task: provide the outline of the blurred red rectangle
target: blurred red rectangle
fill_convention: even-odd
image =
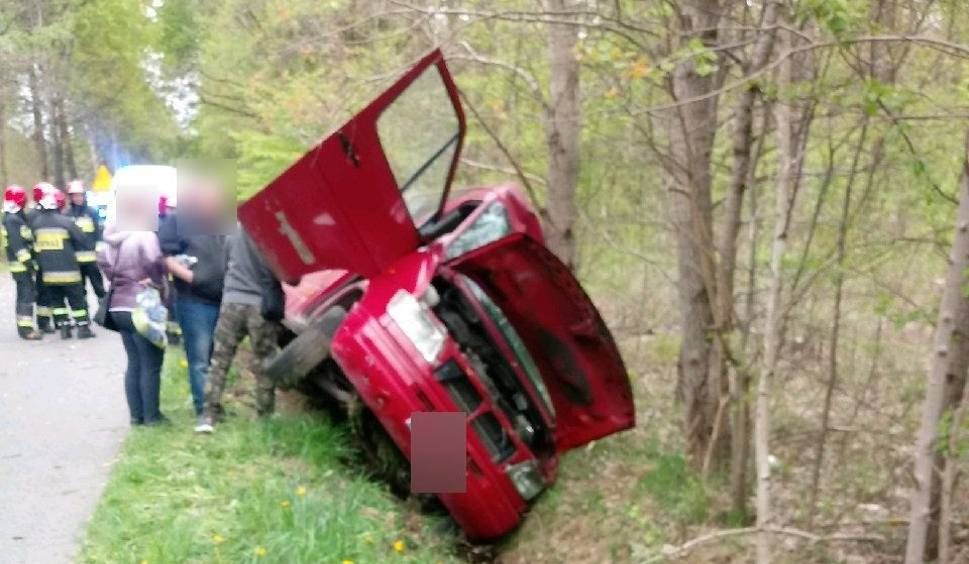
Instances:
[[[467,462],[466,445],[466,428],[467,415],[463,412],[413,412],[411,419],[411,491],[415,493],[464,493],[466,489],[466,466]]]

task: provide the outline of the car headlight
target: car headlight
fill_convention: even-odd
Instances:
[[[426,306],[408,292],[400,290],[391,299],[387,307],[387,313],[428,363],[435,364],[446,340],[446,332],[432,317]]]
[[[464,232],[449,244],[446,253],[448,259],[452,259],[493,242],[508,234],[510,230],[510,224],[505,206],[499,202],[493,202],[486,209]]]
[[[539,494],[544,489],[545,484],[537,464],[535,460],[528,460],[521,463],[509,466],[506,471],[513,484],[524,500],[530,500]]]

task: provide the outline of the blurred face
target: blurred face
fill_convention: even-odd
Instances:
[[[177,183],[179,212],[179,229],[199,233],[212,234],[226,232],[234,222],[235,202],[232,174],[223,163],[192,162],[179,164]]]
[[[131,186],[116,190],[117,222],[120,229],[128,231],[153,231],[157,229],[157,206],[158,198],[157,191],[151,187],[139,186]]]
[[[83,205],[84,201],[84,194],[75,193],[69,195],[71,203],[77,206]]]

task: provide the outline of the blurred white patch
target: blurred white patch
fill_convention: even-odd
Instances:
[[[332,226],[336,224],[335,220],[331,215],[327,213],[323,213],[315,217],[313,221],[314,224],[324,226]]]

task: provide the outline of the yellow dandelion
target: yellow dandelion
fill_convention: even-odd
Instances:
[[[280,507],[284,508],[288,508],[290,505],[290,501],[288,500],[284,500],[279,503]]]
[[[149,561],[146,559],[144,559],[140,561],[140,564],[149,564]]]
[[[298,486],[296,489],[296,495],[300,497],[304,497],[306,495],[307,491],[305,487],[303,486]]]
[[[343,559],[341,563],[342,564],[354,564],[354,561],[349,559]]]
[[[393,547],[395,551],[399,553],[403,553],[406,547],[405,542],[402,540],[398,539],[393,543]]]
[[[225,542],[225,538],[221,535],[217,533],[212,536],[212,542],[215,544],[221,544]]]
[[[265,547],[261,546],[257,546],[255,549],[255,553],[256,557],[260,558],[264,557],[268,554],[268,550]]]
[[[182,358],[184,359],[180,359],[179,364],[180,367],[182,368],[186,368],[188,367],[188,363],[186,359]]]

